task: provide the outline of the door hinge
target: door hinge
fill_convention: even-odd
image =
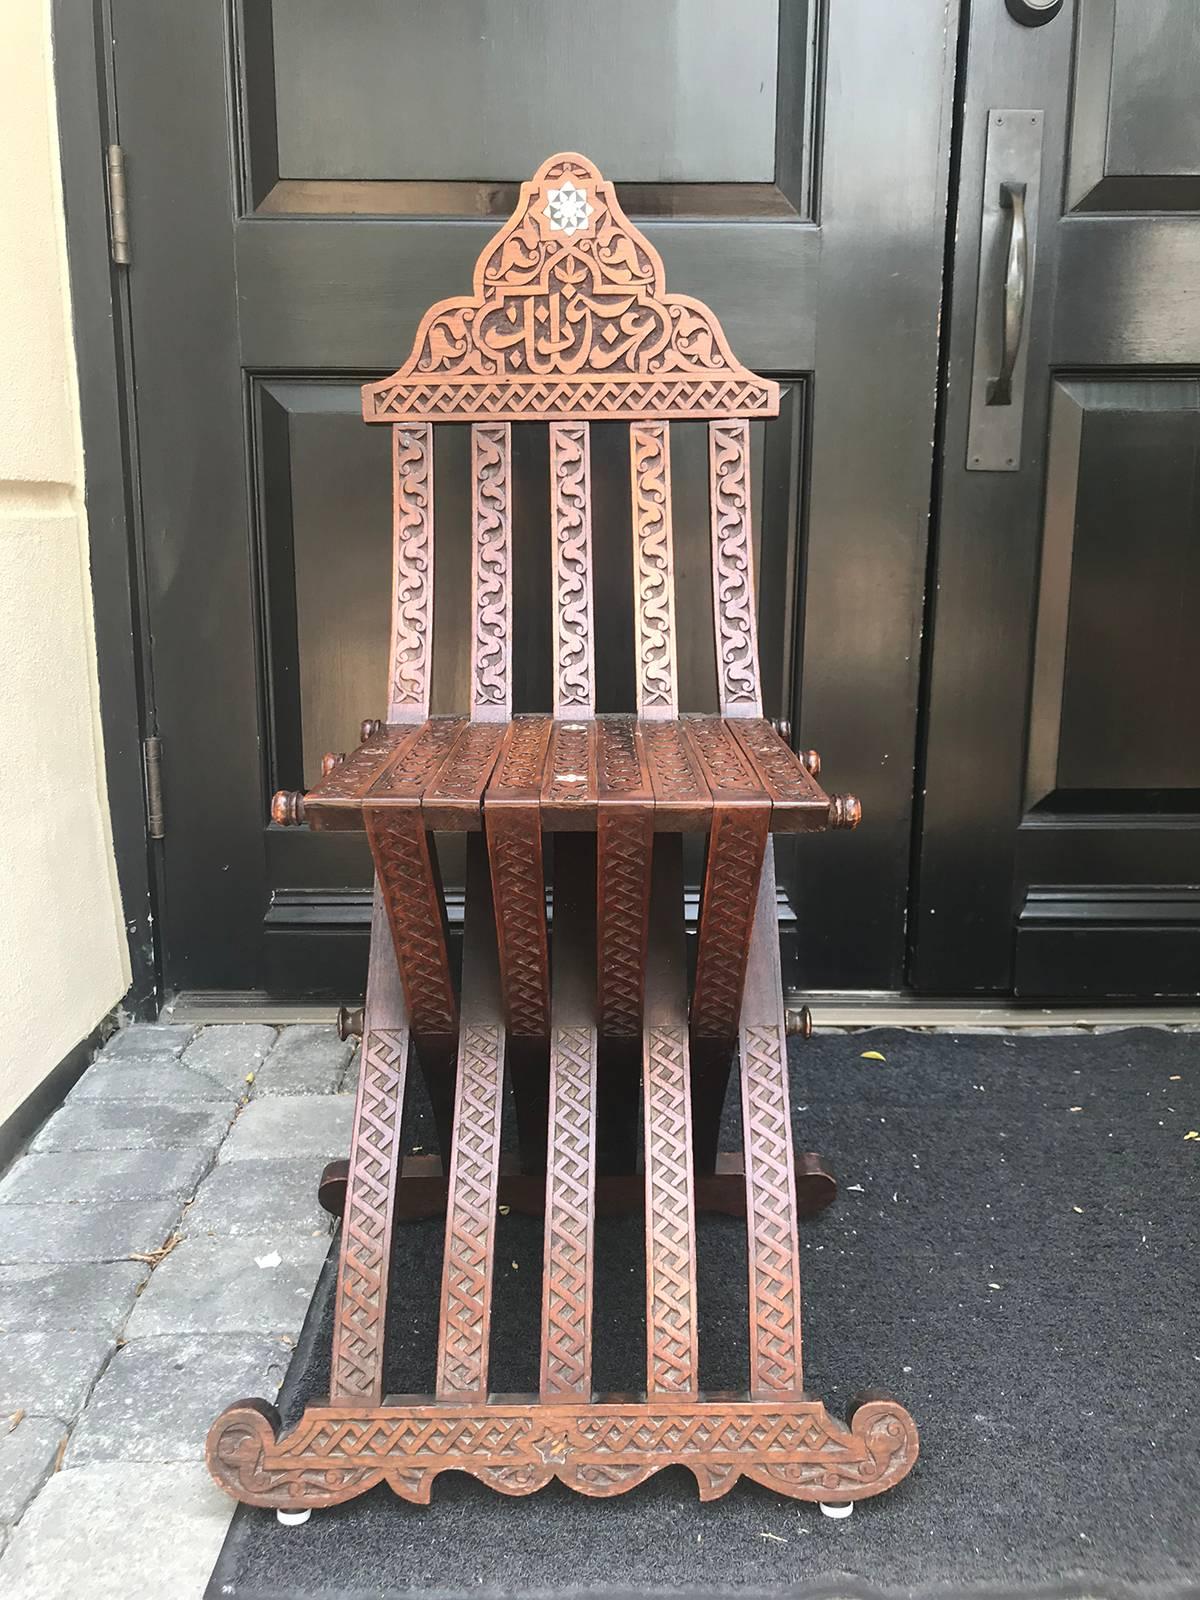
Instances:
[[[126,190],[124,154],[120,144],[110,144],[107,153],[107,162],[109,197],[110,241],[112,260],[119,265],[128,265],[130,261],[130,248]]]
[[[148,836],[152,839],[161,839],[165,837],[165,822],[163,808],[162,779],[162,741],[158,736],[144,738],[143,748]]]

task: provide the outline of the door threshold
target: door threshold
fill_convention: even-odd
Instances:
[[[1200,1030],[1200,1005],[1182,1004],[1146,1005],[1117,1005],[1066,1003],[1049,1005],[1012,1001],[984,1004],[962,999],[938,999],[877,991],[810,993],[788,990],[785,997],[790,1007],[809,1006],[816,1031],[852,1030],[886,1026],[962,1033],[993,1030],[1038,1032],[1093,1031],[1149,1026]],[[200,1024],[248,1022],[282,1025],[302,1023],[333,1024],[337,1008],[332,1002],[295,1002],[275,999],[264,991],[182,991],[164,1006],[161,1021]]]
[[[1109,1030],[1151,1026],[1178,1029],[1200,1029],[1200,1005],[1190,1003],[1138,1004],[1106,1004],[1102,1002],[1072,1002],[1044,1003],[1001,999],[988,1003],[959,998],[940,999],[897,992],[807,992],[789,989],[785,996],[788,1007],[809,1006],[815,1031],[888,1026],[947,1032],[1019,1031],[1048,1033]]]

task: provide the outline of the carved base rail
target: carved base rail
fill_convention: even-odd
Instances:
[[[244,1503],[291,1512],[342,1504],[384,1481],[403,1500],[428,1505],[435,1478],[444,1471],[467,1471],[502,1493],[517,1496],[536,1492],[555,1478],[586,1496],[609,1497],[626,1492],[668,1466],[683,1465],[693,1472],[703,1501],[721,1497],[743,1476],[793,1499],[845,1505],[890,1490],[909,1473],[919,1453],[915,1425],[905,1409],[891,1399],[866,1398],[846,1425],[830,1416],[819,1401],[680,1398],[539,1402],[535,1395],[477,1404],[438,1404],[416,1397],[396,1396],[383,1406],[309,1405],[296,1426],[280,1436],[278,1412],[262,1400],[239,1401],[219,1416],[208,1437],[208,1463],[218,1485]]]

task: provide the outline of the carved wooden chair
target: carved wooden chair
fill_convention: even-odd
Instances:
[[[464,1469],[506,1494],[530,1494],[554,1477],[591,1496],[621,1493],[670,1463],[689,1466],[705,1499],[723,1495],[741,1475],[838,1513],[900,1481],[917,1457],[916,1427],[897,1402],[873,1394],[842,1424],[803,1391],[797,1216],[830,1200],[833,1184],[814,1155],[793,1160],[771,833],[855,826],[858,802],[821,791],[816,757],[799,758],[761,714],[750,522],[749,420],[778,413],[778,386],[738,365],[712,312],[695,300],[665,293],[662,263],[590,161],[560,153],[522,187],[518,209],[477,262],[472,295],[440,302],[425,315],[406,365],[363,391],[365,420],[394,430],[394,582],[388,715],[308,793],[276,796],[275,821],[366,830],[377,871],[359,1083],[348,1169],[325,1184],[343,1213],[329,1396],[284,1434],[266,1402],[238,1402],[213,1423],[207,1453],[213,1476],[234,1498],[297,1518],[386,1482],[404,1499],[426,1504],[437,1473]],[[596,716],[588,423],[629,423],[636,634],[637,715]],[[511,427],[516,422],[550,427],[554,665],[553,715],[512,716]],[[472,687],[469,717],[429,717],[433,602],[433,424],[471,424],[473,480]],[[720,715],[681,715],[677,706],[669,423],[708,420],[714,627]],[[647,1351],[643,1395],[595,1396],[590,1382],[594,1220],[599,1207],[645,1210]],[[394,1223],[445,1207],[447,1219],[435,1395],[390,1397],[383,1389],[384,1323]],[[697,1387],[696,1206],[746,1215],[749,1247],[749,1391],[706,1398]],[[545,1213],[539,1394],[491,1398],[487,1383],[497,1203]],[[434,839],[445,829],[469,835],[461,984],[455,985]],[[410,1044],[429,1088],[443,1156],[401,1158],[400,1131]],[[689,1004],[681,834],[708,835]],[[745,1152],[718,1156],[720,1112],[733,1056],[739,1057]],[[501,1160],[501,1106],[506,1070],[516,1108],[519,1155]],[[553,927],[548,938],[543,850],[553,835]],[[643,1111],[644,1161],[637,1163],[639,1094]]]

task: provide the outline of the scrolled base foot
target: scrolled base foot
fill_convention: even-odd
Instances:
[[[208,1467],[219,1486],[240,1501],[294,1514],[345,1501],[384,1481],[401,1499],[428,1505],[434,1481],[442,1471],[466,1471],[505,1495],[533,1494],[554,1478],[584,1495],[606,1497],[624,1493],[667,1466],[688,1466],[705,1501],[721,1497],[743,1476],[791,1499],[817,1501],[828,1516],[847,1516],[854,1501],[885,1492],[907,1475],[918,1455],[917,1428],[905,1409],[886,1395],[863,1397],[848,1425],[830,1416],[820,1402],[808,1399],[619,1398],[543,1403],[533,1396],[476,1404],[447,1405],[414,1396],[375,1406],[333,1402],[308,1407],[296,1426],[280,1437],[278,1413],[262,1400],[240,1401],[219,1417],[208,1435]]]

